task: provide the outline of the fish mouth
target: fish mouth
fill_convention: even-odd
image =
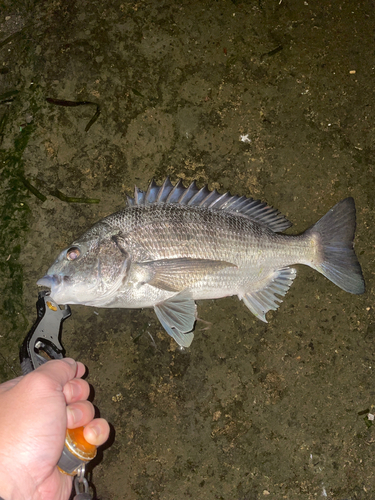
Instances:
[[[74,282],[74,278],[68,275],[60,274],[47,274],[41,278],[37,281],[37,285],[43,287],[49,288],[50,290],[49,296],[59,305],[74,304],[79,304],[83,303],[79,296],[80,291],[80,287]]]
[[[38,286],[42,286],[50,288],[51,290],[57,286],[60,285],[62,281],[62,277],[58,275],[45,275],[45,276],[38,280],[37,283]]]
[[[69,278],[64,276],[55,274],[53,275],[46,275],[37,281],[37,285],[40,286],[46,287],[50,289],[50,295],[52,299],[58,302],[63,299],[62,293],[64,287],[64,283]]]

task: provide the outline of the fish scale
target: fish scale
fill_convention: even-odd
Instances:
[[[300,235],[293,236],[281,234],[291,224],[280,212],[260,201],[197,187],[194,182],[186,189],[180,180],[175,186],[167,179],[160,187],[152,180],[146,193],[135,187],[134,198],[128,198],[128,207],[108,216],[101,220],[63,251],[38,284],[50,287],[52,299],[61,304],[83,304],[99,307],[141,308],[153,307],[165,330],[183,347],[191,345],[196,317],[195,299],[215,299],[236,294],[259,319],[266,321],[266,312],[277,309],[296,276],[295,264],[305,264],[315,269],[346,291],[356,294],[363,293],[365,287],[360,266],[354,252],[353,242],[355,230],[355,205],[352,197],[341,201],[313,226]]]

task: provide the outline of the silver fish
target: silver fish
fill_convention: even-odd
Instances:
[[[267,312],[278,308],[297,273],[292,264],[305,264],[315,269],[344,290],[354,294],[362,294],[365,289],[361,268],[353,248],[355,228],[355,206],[353,198],[347,198],[337,204],[320,220],[302,234],[295,236],[280,234],[292,224],[275,209],[251,198],[220,194],[205,187],[199,190],[194,182],[186,189],[181,180],[173,187],[168,177],[161,187],[152,181],[146,193],[136,188],[134,198],[128,198],[128,207],[104,218],[62,251],[45,276],[38,281],[38,285],[50,287],[53,300],[60,304],[80,304],[110,308],[140,308],[153,307],[158,318],[167,332],[181,346],[188,347],[194,338],[193,329],[197,317],[195,300],[218,298],[237,295],[257,318],[265,322]]]

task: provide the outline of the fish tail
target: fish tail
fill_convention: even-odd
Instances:
[[[316,242],[319,256],[311,266],[321,273],[331,281],[344,290],[353,294],[362,294],[365,290],[365,284],[361,268],[355,253],[353,242],[355,233],[356,221],[356,212],[354,199],[350,197],[338,203],[311,228],[307,232]]]

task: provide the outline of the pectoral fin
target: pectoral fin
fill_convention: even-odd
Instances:
[[[189,294],[184,292],[177,295],[168,300],[156,305],[154,309],[157,316],[162,325],[169,335],[182,347],[189,347],[194,337],[194,333],[192,333],[196,319],[196,304]]]
[[[222,270],[229,267],[238,267],[229,262],[206,259],[178,258],[174,259],[165,259],[137,264],[145,270],[148,277],[147,283],[155,287],[168,291],[173,291],[178,292],[188,288],[198,281],[204,279],[204,277]]]

